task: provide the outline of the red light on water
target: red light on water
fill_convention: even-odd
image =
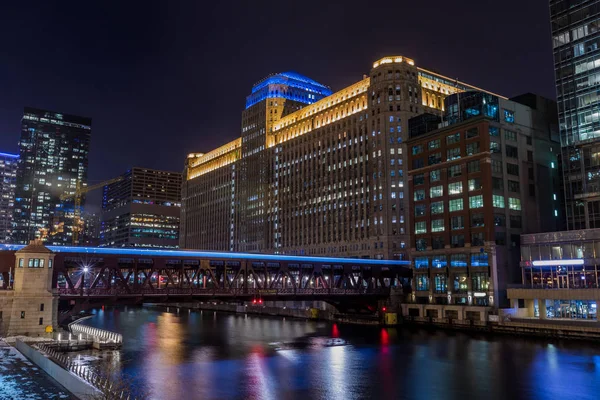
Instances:
[[[386,307],[384,307],[386,306],[382,307],[382,311],[385,312],[386,311]]]
[[[339,329],[337,325],[338,324],[333,324],[332,329],[332,337],[335,338],[339,338],[340,336]]]
[[[384,327],[381,331],[381,344],[385,346],[387,346],[389,343],[389,334],[388,332]]]
[[[257,300],[255,299],[253,299],[253,304],[256,304],[257,302]]]
[[[262,304],[263,302],[263,300],[261,299],[259,299],[259,303]]]

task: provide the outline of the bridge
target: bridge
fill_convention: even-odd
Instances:
[[[131,300],[196,298],[245,301],[260,298],[276,300],[323,300],[337,303],[367,298],[380,298],[388,296],[391,288],[402,287],[410,276],[410,261],[341,258],[180,250],[165,250],[56,246],[47,246],[55,255],[53,269],[52,286],[63,300],[80,302],[84,300],[103,304]],[[15,252],[25,246],[19,245],[0,245],[0,269],[3,285],[7,285],[10,270],[16,266]]]

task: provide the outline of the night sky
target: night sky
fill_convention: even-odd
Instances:
[[[240,135],[241,115],[246,97],[254,83],[271,72],[294,70],[338,90],[361,79],[376,59],[386,55],[403,55],[414,59],[417,65],[509,97],[530,91],[555,99],[548,0],[537,0],[333,1],[148,1],[4,2],[0,8],[0,151],[16,152],[23,106],[30,106],[94,118],[89,166],[90,183],[112,177],[133,166],[181,171],[186,153],[207,151]]]

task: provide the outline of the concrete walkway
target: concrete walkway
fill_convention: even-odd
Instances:
[[[12,400],[63,399],[67,400],[76,399],[43,371],[34,365],[16,349],[0,339],[0,400]]]

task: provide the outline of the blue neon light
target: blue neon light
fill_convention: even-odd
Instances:
[[[4,157],[17,158],[20,156],[17,154],[12,154],[0,152],[0,156]]]
[[[260,254],[225,252],[218,252],[187,250],[156,250],[144,249],[92,247],[58,246],[45,246],[55,253],[80,253],[104,255],[125,255],[172,257],[199,257],[229,259],[237,259],[261,261],[292,261],[300,263],[305,262],[334,263],[340,263],[360,265],[405,266],[410,266],[410,261],[392,260],[360,259],[327,257],[294,256],[282,255]],[[17,251],[26,245],[7,244],[1,244],[0,251]]]
[[[247,97],[246,104],[246,109],[257,103],[268,98],[275,98],[275,97],[302,102],[306,104],[311,104],[333,93],[330,88],[309,78],[291,71],[270,75],[253,86],[251,94]],[[281,89],[278,87],[273,88],[269,85],[285,85],[287,89]]]

